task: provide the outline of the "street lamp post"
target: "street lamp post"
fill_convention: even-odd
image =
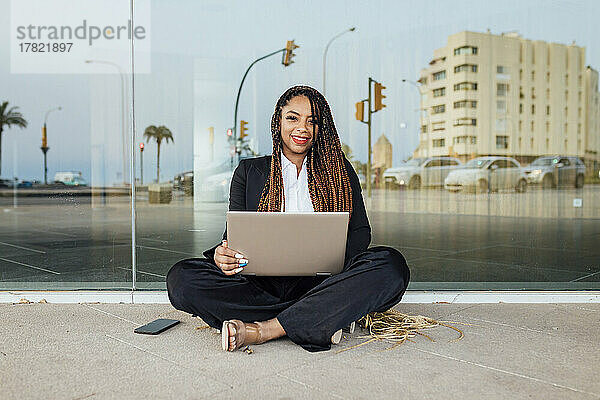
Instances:
[[[42,130],[42,144],[41,149],[43,153],[44,157],[44,184],[46,185],[48,184],[47,179],[47,153],[49,149],[47,145],[47,119],[49,114],[53,111],[62,110],[61,106],[54,108],[47,111],[44,120],[44,124]]]
[[[325,97],[326,91],[326,62],[327,52],[329,47],[334,40],[346,33],[355,31],[356,27],[352,27],[348,29],[347,29],[331,38],[327,44],[324,51],[323,58],[323,89],[322,87],[323,94]]]
[[[126,185],[127,183],[127,176],[130,175],[126,173],[127,169],[127,161],[128,157],[127,150],[127,136],[125,100],[126,92],[125,79],[125,75],[121,67],[117,64],[109,61],[101,60],[86,60],[85,63],[92,63],[109,65],[115,67],[118,71],[120,76],[121,84],[121,113],[122,135],[122,152],[123,184]]]
[[[421,120],[423,111],[423,94],[421,90],[422,84],[416,82],[411,80],[406,79],[402,79],[402,82],[410,84],[416,88],[419,94],[419,120],[418,122],[420,127],[422,126],[422,122]],[[429,132],[431,128],[428,123],[426,135],[427,148],[427,152],[426,156],[429,157]],[[420,128],[419,131],[421,130]]]
[[[238,91],[236,99],[234,114],[234,123],[232,133],[234,152],[231,157],[231,166],[233,169],[234,163],[235,158],[237,163],[238,150],[237,141],[239,137],[238,133],[237,120],[238,109],[241,92],[244,82],[251,68],[258,62],[279,53],[284,53],[284,58],[287,53],[288,57],[283,59],[288,61],[283,62],[285,66],[287,66],[292,63],[291,58],[296,54],[293,54],[293,50],[299,46],[295,45],[294,40],[288,41],[286,47],[270,53],[255,60],[251,63],[245,72],[241,81]]]

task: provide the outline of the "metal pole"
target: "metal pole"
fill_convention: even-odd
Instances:
[[[372,153],[371,144],[371,116],[372,112],[371,105],[372,98],[371,93],[371,84],[374,80],[369,76],[368,83],[368,122],[367,120],[368,128],[368,149],[367,172],[367,194],[368,198],[371,198],[371,151]]]
[[[353,27],[352,27],[336,35],[330,39],[325,48],[323,56],[323,87],[322,89],[324,97],[326,93],[326,60],[328,49],[332,42],[337,38],[346,33],[354,31],[357,28]]]
[[[249,72],[253,65],[262,60],[266,58],[281,52],[286,51],[284,47],[283,49],[278,50],[257,59],[250,64],[245,73],[240,84],[237,95],[236,99],[234,115],[233,137],[234,147],[234,155],[232,155],[232,168],[233,166],[233,158],[235,157],[237,161],[238,152],[237,147],[237,117],[239,101],[240,96],[243,84]]]
[[[140,184],[143,185],[143,149],[140,149]]]
[[[47,153],[49,149],[47,145],[47,119],[50,113],[57,110],[59,111],[63,109],[61,106],[48,110],[45,115],[43,128],[42,129],[42,144],[41,149],[44,155],[44,182],[47,186]]]

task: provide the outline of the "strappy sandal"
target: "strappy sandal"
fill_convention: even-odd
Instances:
[[[234,351],[242,347],[253,344],[259,344],[263,343],[259,327],[256,323],[245,323],[240,320],[229,320],[223,322],[221,331],[222,341],[222,349],[225,351]],[[234,347],[230,350],[230,337],[234,337]],[[233,334],[230,334],[229,329],[230,324],[233,329]]]

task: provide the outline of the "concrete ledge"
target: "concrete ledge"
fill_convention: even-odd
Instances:
[[[463,304],[510,303],[537,303],[541,304],[556,303],[600,303],[600,291],[407,291],[403,298],[401,303],[424,304],[438,303]],[[35,291],[0,291],[0,303],[17,303],[24,299],[30,302],[36,303],[44,300],[49,303],[114,303],[137,304],[169,304],[168,296],[166,291]]]

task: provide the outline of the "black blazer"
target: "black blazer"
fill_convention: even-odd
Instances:
[[[271,155],[255,158],[245,159],[240,162],[233,175],[230,190],[229,211],[257,211],[261,195],[270,172]],[[371,242],[371,228],[366,214],[359,180],[354,169],[348,160],[344,158],[346,168],[350,181],[352,192],[352,206],[353,210],[349,222],[345,258],[346,262],[355,255],[366,250]],[[203,253],[209,260],[213,260],[215,250],[219,244]],[[226,228],[222,239],[228,238]]]

